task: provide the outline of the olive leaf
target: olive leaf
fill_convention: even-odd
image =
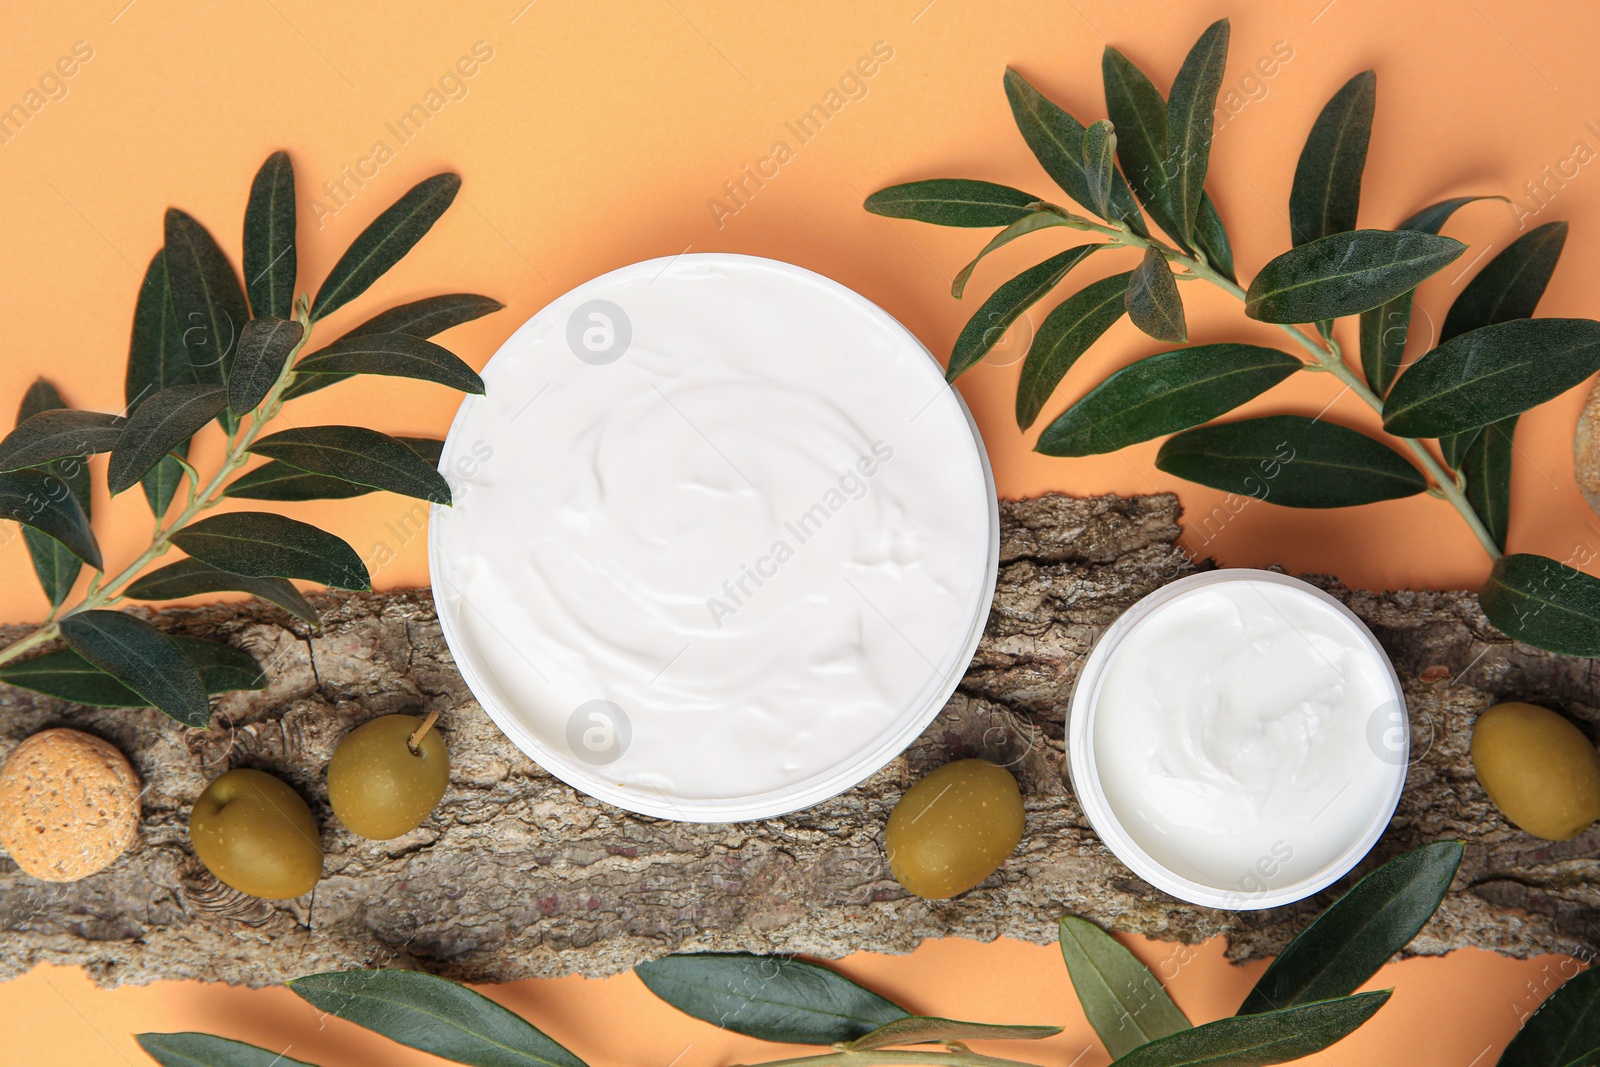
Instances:
[[[63,648],[0,667],[0,682],[82,705],[104,707],[150,707],[152,702],[130,689],[111,674],[92,664],[72,648]],[[254,659],[246,653],[229,645],[177,635],[168,635],[196,669],[208,694],[264,689],[267,683],[265,673]]]
[[[304,333],[302,324],[288,319],[275,317],[257,317],[246,323],[242,331],[233,368],[227,383],[228,405],[235,415],[246,415],[264,400],[280,376]]]
[[[400,333],[421,338],[430,338],[444,331],[504,308],[504,304],[490,298],[474,294],[445,294],[403,304],[382,312],[345,333],[340,339],[379,333]],[[284,399],[291,399],[328,386],[351,376],[342,374],[299,375],[283,393]]]
[[[1285,506],[1309,508],[1343,507],[1411,496],[1426,490],[1426,478],[1403,456],[1381,442],[1349,428],[1299,415],[1276,415],[1199,427],[1170,438],[1159,450],[1155,462],[1158,469],[1219,490],[1257,498]]]
[[[310,473],[284,462],[274,460],[245,473],[224,487],[224,495],[246,499],[281,501],[297,501],[352,498],[377,491],[375,487],[343,480],[339,478]],[[425,460],[429,466],[437,468],[442,452],[443,441],[437,439],[396,436],[394,440],[399,441]]]
[[[121,435],[124,419],[112,414],[62,407],[42,411],[20,422],[16,429],[0,441],[0,471],[12,471],[26,467],[41,466],[60,460],[109,451],[114,447]]]
[[[1103,218],[1113,218],[1110,201],[1115,173],[1115,161],[1116,137],[1112,123],[1106,120],[1098,120],[1086,127],[1082,141],[1083,166],[1091,202],[1088,206]]]
[[[1224,72],[1230,32],[1228,19],[1220,19],[1206,29],[1186,57],[1174,80],[1167,112],[1168,143],[1166,160],[1167,172],[1171,177],[1169,195],[1171,212],[1184,240],[1191,241],[1207,174],[1217,98]]]
[[[1509,521],[1514,432],[1519,417],[1513,416],[1472,433],[1473,438],[1459,464],[1464,481],[1464,489],[1468,500],[1499,548],[1505,550]]]
[[[1030,213],[1005,228],[987,243],[979,252],[957,275],[952,283],[950,291],[953,298],[960,299],[963,295],[965,287],[978,264],[989,254],[1019,237],[1038,230],[1068,225],[1059,213],[1052,210],[1038,210]]]
[[[107,474],[108,485],[112,496],[121,493],[136,483],[175,447],[188,442],[191,437],[227,407],[227,393],[225,387],[209,384],[190,384],[172,386],[150,395],[133,413],[124,426],[121,438],[112,451]]]
[[[1387,393],[1399,371],[1407,342],[1415,292],[1414,288],[1360,314],[1359,337],[1363,373],[1370,388],[1380,399]],[[1401,223],[1398,229],[1436,234],[1455,211],[1466,204],[1483,199],[1505,199],[1501,197],[1463,196],[1438,202],[1425,208]]]
[[[1296,245],[1356,228],[1362,180],[1374,116],[1376,84],[1376,73],[1370,69],[1354,76],[1333,95],[1315,120],[1298,160],[1289,201],[1292,242]]]
[[[305,472],[448,505],[452,501],[449,485],[438,471],[406,444],[381,432],[358,426],[335,425],[291,428],[255,441],[250,452],[288,464]]]
[[[981,360],[1000,340],[1012,323],[1063,279],[1069,271],[1089,255],[1105,245],[1091,244],[1068,249],[1028,269],[1000,286],[981,306],[963,328],[955,341],[945,379],[952,381]]]
[[[246,1043],[197,1032],[147,1033],[133,1035],[141,1048],[163,1067],[316,1067],[316,1065]]]
[[[438,344],[404,333],[375,333],[343,338],[300,359],[294,366],[297,383],[304,376],[371,374],[403,377],[433,382],[468,393],[483,394],[484,387],[481,377],[461,359]]]
[[[586,1067],[581,1059],[515,1013],[463,985],[425,973],[390,969],[327,972],[289,980],[289,989],[319,1009],[363,1027],[405,1046],[472,1067]]]
[[[273,603],[313,626],[320,625],[320,619],[314,607],[286,580],[273,577],[261,578],[239,575],[213,567],[196,558],[182,560],[143,575],[125,589],[123,595],[133,600],[156,601],[178,599],[224,591],[247,592]]]
[[[1059,923],[1059,942],[1072,984],[1086,1017],[1114,1060],[1128,1054],[1146,1043],[1186,1031],[1192,1025],[1172,1001],[1153,974],[1124,947],[1101,928],[1081,918],[1066,915]]]
[[[1155,248],[1147,248],[1140,264],[1132,273],[1125,296],[1125,305],[1130,320],[1144,332],[1155,339],[1170,342],[1187,341],[1187,331],[1182,303],[1174,277],[1163,254]]]
[[[1275,349],[1235,343],[1225,343],[1178,349],[1143,358],[1115,372],[1062,414],[1042,432],[1035,450],[1051,456],[1081,456],[1104,453],[1203,424],[1264,393],[1305,366],[1300,360]]]
[[[1390,860],[1360,880],[1295,937],[1257,981],[1236,1014],[1249,1015],[1336,998],[1353,993],[1420,932],[1438,908],[1459,867],[1465,849],[1461,841],[1441,841],[1417,847]]]
[[[209,719],[209,699],[201,675],[172,638],[148,623],[124,612],[97,609],[73,613],[59,622],[60,635],[74,651],[178,722],[191,727],[204,727]]]
[[[1246,297],[1246,315],[1261,321],[1289,324],[1327,320],[1372,309],[1408,291],[1458,257],[1466,246],[1452,239],[1418,231],[1355,230],[1334,234],[1305,243],[1269,261],[1251,282]]]
[[[194,383],[195,379],[172,298],[165,249],[153,257],[142,282],[135,310],[125,383],[125,406],[130,411],[153,393],[173,385]],[[166,456],[142,478],[143,491],[152,512],[158,519],[165,515],[185,473],[181,464],[172,456]],[[187,456],[188,444],[184,443],[171,451],[179,456]]]
[[[1231,281],[1236,281],[1235,267],[1231,245],[1223,222],[1209,195],[1202,195],[1193,235],[1195,246],[1213,269]]]
[[[1391,993],[1387,990],[1310,1003],[1261,1014],[1228,1017],[1146,1043],[1115,1060],[1115,1067],[1258,1067],[1301,1059],[1329,1047],[1360,1027],[1386,1003]]]
[[[1397,381],[1382,406],[1385,431],[1404,437],[1441,437],[1485,426],[1531,409],[1583,382],[1600,368],[1600,323],[1588,319],[1517,319],[1475,329],[1440,345],[1414,362]]]
[[[226,380],[239,333],[250,316],[243,291],[232,266],[208,230],[191,216],[176,208],[168,208],[165,220],[166,265],[179,334],[196,381],[222,385]]]
[[[76,557],[96,570],[103,569],[102,555],[87,517],[68,482],[46,470],[28,468],[19,471],[0,473],[0,519],[8,519],[41,532],[58,541]]]
[[[1491,260],[1468,284],[1452,304],[1440,332],[1441,344],[1475,329],[1533,315],[1557,264],[1567,235],[1567,223],[1553,222],[1538,227],[1518,239]],[[1477,430],[1441,437],[1439,446],[1447,464],[1461,470],[1469,449],[1478,436]]]
[[[1477,595],[1481,609],[1493,624],[1510,637],[1555,653],[1588,657],[1600,656],[1600,580],[1557,560],[1533,554],[1510,554],[1495,561],[1488,579]]]
[[[1169,175],[1167,169],[1167,102],[1160,92],[1142,71],[1117,49],[1108,45],[1102,55],[1102,70],[1108,114],[1118,132],[1116,150],[1128,182],[1156,223],[1182,246],[1187,247],[1185,236],[1169,210]]]
[[[1591,967],[1562,984],[1524,1024],[1506,1047],[1497,1063],[1497,1067],[1541,1067],[1582,1063],[1600,1049],[1600,968]]]
[[[317,321],[359,296],[392,267],[423,237],[453,201],[461,186],[460,175],[447,172],[429,177],[416,185],[366,227],[336,263],[313,299],[311,321]]]
[[[1018,71],[1007,68],[1004,84],[1015,122],[1024,139],[1045,171],[1072,199],[1090,210],[1094,210],[1091,181],[1085,170],[1083,146],[1084,127],[1073,117],[1043,96]],[[1139,208],[1126,182],[1119,173],[1114,173],[1109,198],[1110,214],[1101,216],[1110,219],[1125,219],[1137,229],[1141,228]]]
[[[829,969],[789,957],[733,953],[674,954],[635,966],[634,972],[654,994],[681,1012],[728,1030],[769,1041],[823,1045],[856,1040],[909,1015],[902,1008]]]
[[[986,181],[963,179],[932,179],[891,186],[870,195],[863,203],[867,211],[886,217],[906,219],[950,227],[980,228],[1010,225],[1030,213],[1040,200],[1037,196],[1006,186]]]
[[[70,593],[82,569],[82,561],[56,539],[29,526],[23,526],[21,532],[35,573],[53,609],[59,607]],[[91,483],[87,462],[77,457],[72,457],[45,465],[45,470],[66,484],[82,510],[86,521],[90,518],[92,502]],[[42,377],[36,379],[25,393],[19,407],[17,420],[19,425],[44,412],[66,409],[66,402],[53,384]]]
[[[250,308],[256,318],[289,319],[292,313],[297,270],[295,188],[293,169],[288,153],[280,150],[270,154],[253,179],[244,221],[243,263]]]
[[[1064,301],[1050,312],[1039,329],[1025,358],[1016,396],[1016,416],[1019,428],[1025,430],[1033,423],[1052,393],[1080,356],[1123,315],[1131,272],[1123,272],[1093,283]]]
[[[986,1024],[923,1016],[907,1016],[883,1025],[862,1037],[847,1043],[846,1048],[857,1051],[871,1050],[895,1046],[973,1040],[1040,1040],[1061,1033],[1063,1028],[1054,1026],[1025,1026]]]
[[[191,556],[220,569],[248,577],[299,579],[344,589],[369,590],[371,581],[365,566],[353,549],[343,540],[306,523],[266,512],[233,512],[206,517],[171,534],[170,541]]]

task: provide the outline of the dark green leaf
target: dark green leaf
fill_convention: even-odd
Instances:
[[[353,483],[336,478],[312,474],[283,462],[271,461],[242,475],[224,488],[224,495],[247,499],[282,501],[297,501],[353,498],[377,491],[372,487]],[[423,458],[432,467],[437,468],[442,451],[443,442],[437,439],[395,436],[395,438]]]
[[[1225,343],[1174,350],[1146,357],[1114,373],[1055,420],[1042,434],[1035,450],[1052,456],[1080,456],[1104,453],[1205,423],[1261,394],[1303,367],[1301,361],[1280,351],[1250,345]]]
[[[1569,1062],[1565,1067],[1600,1067],[1600,1046],[1588,1052]]]
[[[236,512],[209,516],[172,534],[170,541],[191,556],[220,569],[249,577],[299,579],[340,588],[360,590],[370,589],[370,577],[359,556],[346,542],[309,524],[278,515],[261,512]]]
[[[316,1067],[312,1064],[252,1045],[203,1033],[182,1032],[178,1033],[147,1033],[134,1035],[136,1040],[144,1051],[163,1067]]]
[[[1600,657],[1600,581],[1558,560],[1531,554],[1512,554],[1496,560],[1488,580],[1478,594],[1479,603],[1486,616],[1499,629],[1512,638],[1546,650],[1562,654],[1589,657]]]
[[[37,530],[55,539],[81,560],[97,570],[102,569],[102,557],[88,519],[73,493],[72,487],[63,479],[44,470],[31,468],[7,473],[0,473],[0,519],[8,519]]]
[[[144,278],[135,312],[125,385],[125,404],[131,411],[152,393],[173,385],[190,384],[196,380],[184,344],[169,284],[166,254],[163,248],[152,260]],[[158,519],[165,515],[184,475],[183,467],[175,459],[166,456],[142,479],[144,494],[153,513]],[[186,444],[172,451],[187,456]]]
[[[979,228],[1010,225],[1029,213],[1040,198],[1010,187],[985,181],[961,179],[933,179],[891,186],[869,196],[863,204],[867,211],[887,217],[907,219],[949,227]]]
[[[427,340],[400,333],[378,333],[343,338],[302,358],[295,364],[296,384],[306,376],[359,374],[364,373],[403,377],[434,382],[468,393],[483,394],[484,388],[481,377],[461,359],[441,346]]]
[[[190,727],[203,728],[209,720],[209,700],[199,672],[172,638],[144,621],[124,612],[92,609],[69,615],[59,622],[60,633],[69,646],[91,664],[113,676],[125,686],[180,723]]]
[[[1167,101],[1140,69],[1115,48],[1108,46],[1103,53],[1102,68],[1108,114],[1118,132],[1117,153],[1130,185],[1158,225],[1182,247],[1187,248],[1184,238],[1170,211],[1169,200],[1170,175],[1166,169],[1167,151]]]
[[[443,331],[502,309],[505,305],[489,298],[472,294],[447,294],[411,302],[387,310],[347,332],[341,339],[377,333],[402,333],[421,338],[430,338]],[[351,375],[318,374],[301,376],[293,380],[284,394],[285,400],[304,395],[345,379]]]
[[[1044,97],[1018,72],[1008,69],[1005,75],[1004,84],[1015,121],[1025,140],[1045,171],[1072,199],[1090,210],[1094,210],[1091,182],[1085,170],[1083,148],[1084,127],[1069,114]],[[1126,218],[1136,225],[1141,216],[1131,191],[1120,174],[1114,173],[1110,198],[1111,215],[1107,218]]]
[[[1303,244],[1271,260],[1250,283],[1246,303],[1246,315],[1262,321],[1291,324],[1331,319],[1372,309],[1410,290],[1459,256],[1466,246],[1450,238],[1414,231],[1355,230],[1336,234]]]
[[[1472,440],[1460,464],[1467,499],[1500,549],[1505,550],[1509,522],[1513,443],[1517,417],[1513,416],[1472,433]]]
[[[222,385],[229,371],[238,336],[249,316],[245,296],[233,267],[204,226],[178,208],[168,208],[165,223],[165,248],[172,300],[176,314],[178,330],[196,381]]]
[[[1600,1049],[1600,968],[1591,967],[1567,981],[1545,1000],[1508,1044],[1498,1061],[1498,1067],[1552,1067],[1571,1064]]]
[[[1411,321],[1414,290],[1409,290],[1379,306],[1360,313],[1360,347],[1364,375],[1368,384],[1380,398],[1387,393],[1400,369]],[[1456,210],[1467,204],[1488,197],[1468,196],[1450,199],[1433,204],[1404,221],[1398,228],[1437,234],[1442,226]]]
[[[1437,439],[1446,465],[1459,472],[1462,468],[1468,453],[1481,436],[1484,428],[1475,428],[1461,433],[1448,435]]]
[[[675,954],[637,965],[633,970],[653,993],[680,1011],[737,1033],[776,1042],[822,1045],[855,1040],[909,1014],[895,1004],[826,968],[788,957],[732,953]]]
[[[1066,916],[1059,923],[1059,943],[1073,985],[1087,1018],[1114,1060],[1147,1043],[1188,1030],[1191,1024],[1173,1002],[1152,973],[1123,946],[1101,928],[1081,918]]]
[[[22,534],[33,568],[52,607],[59,607],[70,593],[82,568],[82,562],[56,539],[26,525]],[[46,465],[46,471],[66,483],[87,519],[91,516],[92,497],[89,471],[86,461],[73,457]],[[41,377],[36,379],[23,396],[18,412],[19,425],[41,413],[67,408],[66,402],[52,383]]]
[[[1123,315],[1131,272],[1123,272],[1093,283],[1064,301],[1050,312],[1039,329],[1025,359],[1016,397],[1016,416],[1020,429],[1027,429],[1035,420],[1052,393],[1080,356]]]
[[[1260,977],[1236,1015],[1249,1015],[1345,996],[1354,992],[1418,934],[1437,910],[1461,862],[1464,846],[1460,841],[1444,841],[1421,846],[1390,860],[1362,879],[1298,935]]]
[[[1103,218],[1113,217],[1110,202],[1115,174],[1115,153],[1117,140],[1112,124],[1106,120],[1098,120],[1086,128],[1082,141],[1083,165],[1091,201],[1088,206]]]
[[[936,1017],[907,1016],[881,1026],[867,1035],[848,1043],[851,1050],[870,1050],[895,1046],[974,1040],[1040,1040],[1061,1033],[1062,1027],[998,1025],[959,1021]]]
[[[288,319],[292,314],[297,267],[295,190],[292,164],[286,151],[277,151],[267,158],[253,180],[244,222],[243,262],[250,307],[256,318]]]
[[[259,440],[250,447],[251,452],[315,474],[446,505],[452,501],[449,485],[437,470],[403,442],[380,432],[363,427],[337,425],[291,428]]]
[[[997,249],[1024,235],[1038,230],[1066,225],[1066,221],[1056,211],[1040,210],[1029,214],[1011,224],[989,241],[972,261],[960,271],[952,283],[951,296],[959,300],[972,273],[982,259]]]
[[[1144,332],[1158,340],[1170,342],[1182,342],[1188,340],[1183,307],[1174,277],[1162,253],[1152,247],[1147,247],[1139,267],[1133,272],[1126,292],[1125,303],[1130,320]]]
[[[946,375],[947,380],[951,381],[980,361],[999,341],[1013,322],[1061,281],[1071,269],[1102,245],[1092,244],[1071,248],[1032,267],[1003,284],[988,298],[963,328],[954,344]]]
[[[1154,461],[1159,469],[1209,487],[1293,507],[1316,508],[1344,507],[1415,495],[1428,487],[1425,479],[1406,458],[1379,441],[1345,427],[1299,415],[1276,415],[1199,427],[1168,439]]]
[[[1536,407],[1580,383],[1600,369],[1600,323],[1588,319],[1516,319],[1471,331],[1439,346],[1413,363],[1395,384],[1383,406],[1385,431],[1405,437],[1440,437],[1482,427]]]
[[[313,300],[311,321],[317,321],[357,297],[400,260],[428,231],[453,201],[461,185],[460,176],[448,172],[435,175],[420,182],[382,213],[359,235],[332,269]]]
[[[378,1033],[402,1045],[473,1067],[585,1067],[582,1060],[513,1012],[460,984],[424,973],[399,970],[356,970],[311,975],[289,981],[290,989],[319,1009]]]
[[[227,406],[227,394],[224,386],[208,384],[189,384],[169,387],[151,395],[133,413],[124,426],[121,438],[111,454],[107,476],[110,492],[115,495],[133,486],[170,451],[188,442],[191,437]]]
[[[229,573],[192,558],[181,560],[144,575],[127,587],[123,595],[136,600],[155,601],[179,599],[223,591],[240,591],[249,593],[273,603],[313,626],[320,625],[320,619],[314,607],[286,580],[279,578],[258,578]]]
[[[1116,1067],[1260,1067],[1301,1059],[1328,1048],[1361,1026],[1388,1001],[1390,991],[1380,991],[1302,1005],[1268,1013],[1225,1018],[1143,1045],[1116,1061]]]
[[[1222,18],[1207,28],[1187,55],[1174,80],[1167,115],[1168,147],[1166,165],[1170,178],[1169,197],[1171,212],[1184,240],[1191,241],[1207,174],[1217,96],[1221,85],[1229,42],[1229,22]]]
[[[1440,332],[1441,343],[1479,328],[1533,315],[1558,262],[1568,231],[1567,222],[1550,222],[1526,233],[1493,258],[1464,288],[1451,306]]]
[[[281,318],[257,317],[246,323],[241,334],[232,370],[227,383],[228,405],[236,416],[247,414],[263,401],[279,378],[305,331],[299,322]]]
[[[0,471],[10,471],[33,466],[43,466],[57,460],[110,451],[120,437],[124,419],[118,416],[101,412],[61,408],[41,412],[20,423],[16,429],[0,441]]]
[[[1327,103],[1313,125],[1298,161],[1289,201],[1292,243],[1296,245],[1356,228],[1362,178],[1373,123],[1376,87],[1376,72],[1367,69],[1350,79]]]
[[[1231,245],[1224,225],[1209,195],[1202,195],[1193,235],[1196,248],[1204,254],[1209,265],[1216,271],[1230,280],[1236,281],[1235,268]]]

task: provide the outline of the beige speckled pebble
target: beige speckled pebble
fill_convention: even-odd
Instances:
[[[0,844],[23,871],[42,880],[61,882],[78,880],[109,866],[134,842],[139,820],[139,778],[118,748],[95,736],[70,729],[44,730],[25,739],[12,753],[0,771]]]

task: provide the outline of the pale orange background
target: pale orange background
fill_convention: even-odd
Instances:
[[[1582,142],[1600,149],[1600,74],[1591,51],[1600,22],[1589,3],[1494,0],[1172,3],[959,0],[761,4],[692,0],[343,4],[269,0],[222,6],[102,0],[91,5],[34,5],[0,37],[0,105],[18,101],[78,40],[95,54],[0,152],[0,312],[8,355],[0,367],[0,421],[35,374],[51,376],[76,406],[119,409],[128,330],[139,276],[160,241],[162,209],[177,204],[203,220],[236,257],[247,181],[270,150],[289,148],[299,177],[301,287],[312,289],[357,231],[415,180],[449,167],[466,177],[458,204],[398,270],[318,332],[326,338],[390,303],[444,291],[480,291],[509,307],[444,339],[479,367],[518,323],[556,295],[601,272],[646,257],[722,249],[785,258],[836,278],[886,306],[942,357],[975,302],[1007,274],[1060,245],[1059,233],[1021,240],[982,268],[964,305],[948,298],[946,284],[984,237],[875,218],[859,210],[862,196],[890,182],[945,175],[989,178],[1052,194],[1011,124],[999,79],[1010,63],[1083,120],[1100,115],[1099,53],[1110,39],[1167,85],[1189,42],[1216,16],[1234,17],[1227,90],[1250,102],[1219,126],[1210,184],[1246,277],[1287,244],[1286,200],[1296,154],[1316,109],[1354,71],[1379,70],[1379,111],[1363,204],[1363,223],[1388,227],[1428,201],[1469,192],[1520,197]],[[181,984],[98,992],[79,973],[47,968],[0,987],[7,1063],[90,1065],[142,1061],[127,1035],[136,1029],[210,1028],[325,1063],[419,1062],[317,1015],[285,992]],[[1447,505],[1425,497],[1361,509],[1314,513],[1252,505],[1212,536],[1190,529],[1189,546],[1226,564],[1326,571],[1365,587],[1471,587],[1488,564]],[[1325,1063],[1485,1064],[1558,975],[1562,960],[1516,962],[1472,952],[1392,966],[1377,980],[1400,990],[1379,1018]],[[1067,1063],[1091,1040],[1051,948],[940,941],[906,958],[854,957],[843,966],[924,1012],[1067,1025],[1049,1055]],[[492,991],[597,1064],[708,1065],[780,1053],[672,1015],[629,978],[522,983]],[[1154,443],[1093,460],[1036,457],[1010,418],[1017,342],[962,379],[1006,494],[1178,491],[1188,508],[1210,512],[1219,496],[1153,470]],[[1600,525],[1574,492],[1569,445],[1581,390],[1524,419],[1518,434],[1512,548],[1585,561],[1600,547]],[[288,422],[360,421],[394,432],[443,434],[458,398],[439,387],[377,380],[338,386],[291,406]],[[1541,310],[1546,315],[1595,315],[1600,174],[1590,163],[1526,223],[1572,219],[1573,240]],[[380,496],[292,509],[345,535],[363,555],[397,553],[374,574],[380,588],[426,582],[425,545],[387,530],[412,504]],[[1519,219],[1502,204],[1465,208],[1448,229],[1474,247],[1422,289],[1420,330],[1440,321],[1471,260],[1514,239]],[[1176,999],[1198,1020],[1230,1012],[1259,968],[1233,969],[1211,944],[1175,973]],[[867,87],[804,146],[786,129],[881,40],[895,50]],[[494,55],[407,145],[386,129],[480,40]],[[1226,297],[1186,287],[1192,339],[1279,341]],[[1123,323],[1068,377],[1047,418],[1113,368],[1156,349]],[[0,554],[0,619],[25,622],[44,614],[18,538],[8,535]],[[150,516],[134,492],[98,509],[96,525],[113,565],[142,546]],[[708,205],[781,139],[795,155],[733,215]],[[342,206],[319,191],[384,139],[395,156]],[[1310,375],[1252,407],[1319,412],[1335,395],[1327,379]],[[1244,80],[1280,40],[1295,54],[1262,84]],[[1370,429],[1372,415],[1345,395],[1328,415]],[[1153,965],[1176,959],[1176,947],[1132,941]],[[1110,258],[1087,265],[1080,282],[1127,266]],[[1075,1062],[1103,1064],[1097,1047]]]

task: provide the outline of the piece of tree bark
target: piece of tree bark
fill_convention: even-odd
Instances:
[[[795,952],[831,958],[856,950],[905,953],[930,936],[1051,942],[1064,911],[1119,929],[1182,942],[1224,935],[1235,959],[1273,954],[1350,880],[1306,902],[1269,911],[1229,913],[1188,906],[1153,889],[1120,865],[1089,829],[1062,776],[1064,710],[1081,658],[1099,632],[1138,597],[1197,567],[1176,545],[1178,501],[1165,496],[1003,502],[1000,586],[984,639],[958,693],[910,750],[863,784],[832,800],[782,818],[725,826],[686,825],[631,815],[576,793],[529,762],[484,716],[453,667],[426,591],[320,597],[327,619],[318,634],[261,601],[150,615],[168,630],[232,642],[268,667],[269,689],[219,698],[210,731],[186,731],[155,711],[87,709],[0,685],[0,757],[35,730],[65,724],[107,737],[128,754],[146,784],[139,842],[110,869],[73,884],[39,883],[0,860],[0,979],[44,962],[82,965],[103,985],[188,977],[259,985],[329,969],[397,964],[480,982],[564,974],[605,975],[677,949]],[[1463,868],[1443,906],[1410,951],[1433,955],[1469,945],[1518,956],[1549,952],[1590,953],[1600,946],[1600,827],[1566,843],[1540,842],[1508,825],[1476,785],[1467,751],[1473,717],[1497,699],[1527,699],[1563,710],[1594,736],[1600,726],[1593,662],[1551,655],[1509,641],[1489,625],[1468,593],[1366,593],[1318,580],[1365,619],[1388,649],[1407,687],[1415,758],[1397,816],[1360,872],[1417,843],[1456,836],[1469,842]],[[1027,797],[1027,834],[1015,855],[981,887],[953,901],[927,902],[908,896],[891,878],[881,849],[884,820],[906,786],[933,765],[974,755],[1011,766]],[[312,898],[269,904],[221,887],[194,858],[187,843],[187,810],[209,779],[234,766],[277,772],[305,795],[323,826],[327,874]],[[327,809],[322,767],[344,731],[374,715],[440,709],[454,767],[443,806],[417,831],[387,844],[355,839]]]

